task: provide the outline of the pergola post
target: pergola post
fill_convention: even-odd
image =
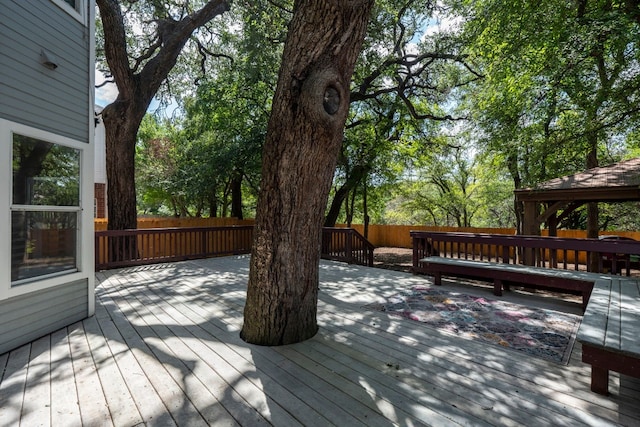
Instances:
[[[524,201],[524,210],[523,233],[525,235],[540,235],[540,227],[537,222],[538,210],[538,202],[534,201]],[[532,248],[525,248],[523,255],[523,263],[526,265],[534,265],[535,259],[535,255]]]
[[[548,218],[546,222],[548,230],[548,235],[550,236],[557,237],[557,227],[558,221],[556,211],[554,211]],[[550,262],[552,267],[555,268],[557,267],[557,251],[554,249],[550,249],[549,252]]]

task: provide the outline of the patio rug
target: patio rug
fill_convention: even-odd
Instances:
[[[393,315],[420,322],[443,331],[463,337],[501,346],[561,364],[568,364],[580,320],[579,316],[525,306],[498,300],[492,300],[451,291],[440,290],[422,286],[418,286],[409,291],[404,291],[386,298],[386,303],[374,303],[363,306],[367,309],[386,312]]]

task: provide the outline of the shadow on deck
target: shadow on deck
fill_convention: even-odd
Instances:
[[[417,323],[362,309],[364,305],[412,286],[429,284],[429,278],[399,272],[325,261],[320,266],[319,334],[300,344],[272,348],[248,345],[239,338],[248,272],[248,259],[246,255],[126,268],[97,273],[97,315],[0,356],[0,425],[184,425],[306,425],[311,426],[480,425],[640,425],[640,381],[612,373],[608,398],[589,392],[589,366],[580,362],[580,345],[575,346],[568,366],[533,358],[524,358],[510,351],[449,335]],[[504,299],[578,313],[578,304],[514,292]],[[490,296],[490,289],[445,281],[444,288]]]

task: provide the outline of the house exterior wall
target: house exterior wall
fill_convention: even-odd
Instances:
[[[0,41],[0,100],[0,117],[26,124],[72,138],[88,142],[90,130],[86,122],[87,108],[93,96],[88,89],[94,66],[90,66],[89,49],[90,42],[93,38],[89,23],[78,22],[51,0],[3,0],[0,9],[1,34]],[[43,50],[51,54],[59,67],[51,71],[39,62]]]
[[[0,237],[0,306],[0,354],[82,319],[93,314],[95,308],[93,242],[93,198],[94,78],[94,0],[77,0],[78,7],[75,11],[63,0],[1,0],[0,13],[0,123]],[[77,250],[75,268],[55,274],[43,275],[17,283],[11,274],[13,244],[12,218],[17,208],[12,193],[14,176],[12,160],[14,133],[73,148],[79,152],[79,200],[76,229],[72,241]],[[47,56],[49,66],[43,65],[42,52]],[[33,232],[33,240],[42,236]]]
[[[94,136],[94,151],[95,155],[94,170],[95,196],[95,210],[94,214],[95,218],[107,218],[107,195],[106,156],[106,136],[105,127],[101,117],[102,107],[96,106],[95,110],[96,114],[96,120]]]
[[[87,300],[88,296],[88,280],[84,279],[73,282],[0,301],[0,354],[7,352],[23,344],[71,324],[88,316]]]

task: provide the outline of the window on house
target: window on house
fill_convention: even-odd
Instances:
[[[18,285],[32,280],[37,277],[56,275],[78,270],[78,253],[79,219],[81,210],[80,197],[80,150],[75,148],[14,133],[12,137],[12,193],[11,216],[11,277],[12,285]]]
[[[64,10],[76,19],[82,23],[86,24],[85,13],[85,9],[83,5],[86,0],[50,0]]]

